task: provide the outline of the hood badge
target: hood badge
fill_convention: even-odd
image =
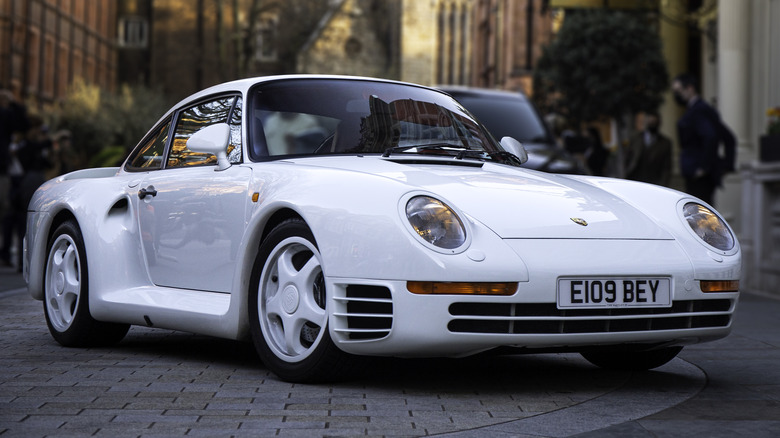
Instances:
[[[588,225],[587,221],[581,218],[570,218],[573,222],[579,225],[584,226],[588,226]]]

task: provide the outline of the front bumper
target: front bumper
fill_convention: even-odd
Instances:
[[[695,275],[696,267],[674,241],[524,241],[509,242],[528,266],[529,281],[519,283],[518,292],[508,297],[452,295],[415,295],[406,290],[406,281],[381,281],[362,279],[328,278],[329,288],[333,293],[333,304],[330,308],[330,334],[339,347],[352,354],[400,356],[464,356],[500,347],[570,350],[574,351],[593,346],[629,344],[655,345],[684,345],[714,340],[728,336],[739,293],[702,293]],[[662,308],[558,309],[556,304],[557,278],[570,275],[589,276],[668,276],[671,280],[673,306]],[[719,263],[720,270],[706,270],[723,278],[739,279],[740,256],[736,255]],[[436,282],[447,278],[430,278]]]

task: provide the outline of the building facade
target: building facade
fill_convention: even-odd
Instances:
[[[18,99],[42,105],[53,102],[65,95],[69,86],[77,77],[108,90],[114,89],[117,73],[116,28],[116,0],[1,0],[0,5],[0,87],[10,89]]]
[[[542,53],[543,47],[549,44],[554,35],[554,22],[559,11],[549,8],[549,1],[541,0],[477,0],[474,13],[474,52],[472,60],[474,73],[470,84],[475,86],[489,88],[499,88],[509,90],[520,90],[530,95],[532,90],[532,75],[538,59]]]
[[[298,56],[297,73],[345,74],[382,77],[427,85],[442,84],[471,84],[473,65],[474,17],[475,0],[440,0],[426,1],[404,0],[342,0],[333,2],[331,10],[325,15]]]

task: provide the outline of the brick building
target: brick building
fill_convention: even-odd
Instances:
[[[425,84],[454,84],[530,91],[531,72],[543,48],[552,39],[554,15],[546,0],[445,0],[425,1],[403,0],[342,0],[336,2],[332,10],[322,21],[298,57],[297,72],[372,75]]]
[[[43,104],[54,101],[66,94],[68,87],[75,78],[82,78],[105,89],[114,89],[117,74],[116,29],[116,0],[1,0],[0,5],[0,87],[10,89],[17,98]]]
[[[323,18],[298,56],[297,72],[304,73],[343,74],[374,76],[396,79],[428,85],[446,83],[468,84],[470,80],[471,62],[473,0],[414,1],[410,0],[342,0],[334,2],[330,10]]]
[[[521,90],[528,94],[532,93],[531,80],[537,59],[541,56],[543,47],[549,44],[554,35],[554,24],[556,12],[550,9],[546,0],[477,0],[474,13],[475,28],[473,65],[474,71],[472,84],[479,87]]]

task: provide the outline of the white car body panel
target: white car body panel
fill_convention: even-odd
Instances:
[[[151,279],[155,285],[185,289],[203,290],[228,293],[231,289],[238,249],[246,226],[246,210],[251,201],[247,191],[252,169],[244,166],[233,166],[228,170],[216,172],[211,167],[201,167],[177,169],[181,174],[181,180],[173,181],[162,172],[152,172],[142,180],[141,187],[154,187],[159,193],[154,197],[148,197],[138,201],[138,213],[144,251]]]
[[[82,229],[88,257],[90,311],[97,320],[161,327],[235,339],[248,338],[247,299],[252,268],[266,226],[279,210],[295,211],[311,229],[323,258],[322,269],[329,294],[327,307],[331,337],[340,349],[355,354],[409,356],[462,356],[501,346],[540,348],[659,342],[681,345],[727,336],[731,325],[663,330],[584,333],[541,333],[459,332],[448,329],[449,323],[463,318],[449,312],[453,303],[493,303],[498,305],[555,304],[557,279],[562,276],[603,277],[666,277],[671,279],[673,301],[718,300],[729,302],[728,309],[709,313],[732,315],[739,293],[704,294],[698,285],[701,280],[734,280],[741,276],[741,253],[738,242],[729,251],[719,251],[702,242],[686,224],[681,212],[682,204],[701,201],[676,191],[633,182],[605,178],[553,175],[491,163],[455,163],[453,158],[389,156],[321,156],[252,162],[244,151],[244,161],[220,172],[208,166],[133,173],[122,169],[96,169],[71,173],[43,184],[30,204],[24,271],[32,297],[43,300],[43,283],[48,237],[60,214],[71,215]],[[420,243],[403,214],[407,199],[422,193],[447,203],[465,222],[469,244],[451,251],[434,251]],[[390,330],[369,340],[350,337],[347,288],[363,286],[387,288],[392,306]],[[450,282],[519,282],[518,293],[506,297],[414,295],[405,289],[407,280]],[[227,91],[244,94],[261,79],[252,79],[217,86],[184,100],[176,107]],[[139,199],[138,190],[153,185],[158,196]],[[492,318],[517,322],[539,318],[517,316]],[[565,321],[562,316],[543,316],[545,320]],[[587,220],[587,226],[576,224],[573,218]],[[245,146],[251,142],[243,130]]]

